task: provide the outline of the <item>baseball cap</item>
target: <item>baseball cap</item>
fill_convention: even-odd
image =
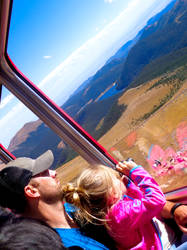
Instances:
[[[11,161],[5,165],[5,166],[0,172],[0,189],[4,190],[12,194],[23,195],[24,195],[24,187],[28,184],[32,177],[48,169],[49,169],[52,164],[54,159],[53,154],[51,150],[48,150],[37,158],[35,159],[25,157],[21,157]]]

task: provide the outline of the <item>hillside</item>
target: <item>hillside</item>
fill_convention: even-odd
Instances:
[[[177,0],[173,8],[166,13],[157,21],[144,30],[140,39],[130,51],[126,60],[123,66],[122,72],[120,77],[117,83],[117,89],[124,89],[129,83],[131,87],[136,86],[143,82],[139,82],[138,78],[144,69],[144,76],[146,73],[146,65],[152,64],[157,65],[155,60],[164,62],[162,64],[167,64],[167,68],[174,66],[169,64],[173,64],[172,60],[168,61],[166,55],[172,57],[172,53],[176,59],[177,53],[179,56],[181,50],[186,48],[187,44],[187,32],[186,28],[187,22],[187,0]],[[176,65],[177,68],[180,65]]]
[[[178,68],[177,70],[153,79],[145,84],[129,90],[123,93],[118,100],[118,105],[124,105],[127,107],[122,114],[120,118],[117,122],[99,141],[116,159],[121,160],[125,159],[130,156],[135,159],[138,163],[143,165],[157,180],[165,192],[175,188],[178,188],[186,185],[187,177],[187,173],[185,167],[176,171],[172,170],[168,171],[161,175],[149,164],[148,160],[150,156],[152,147],[156,146],[165,152],[171,147],[176,152],[182,149],[177,136],[178,131],[183,127],[182,138],[184,139],[186,135],[184,129],[187,133],[187,123],[186,119],[187,115],[187,101],[186,97],[187,91],[187,80],[181,81],[177,75],[186,74],[186,68]],[[59,177],[66,181],[72,179],[84,168],[89,165],[80,157],[78,157],[73,160],[65,164],[60,168],[58,170]],[[155,107],[160,105],[162,102],[162,106],[156,111]]]
[[[147,23],[145,27],[139,31],[137,35],[131,40],[127,42],[111,57],[107,61],[103,67],[97,71],[95,75],[91,77],[81,85],[62,107],[63,109],[75,119],[75,115],[79,110],[80,107],[84,107],[88,104],[93,101],[104,91],[112,84],[117,82],[120,77],[122,73],[121,73],[125,64],[129,54],[137,43],[143,39],[149,34],[155,31],[153,28],[158,20],[166,13],[172,8],[176,0],[174,0],[159,13],[151,18]],[[123,88],[127,88],[129,83],[124,83]],[[122,88],[117,88],[120,89]]]
[[[62,107],[66,112],[74,118],[76,114],[80,109],[82,107],[83,107],[88,104],[86,103],[94,102],[102,92],[104,92],[107,88],[113,84],[120,75],[123,61],[122,57],[121,59],[115,59],[113,60],[109,63],[105,65],[92,77],[91,81],[89,81],[85,88],[84,88],[79,91],[78,91],[71,97],[68,100]]]

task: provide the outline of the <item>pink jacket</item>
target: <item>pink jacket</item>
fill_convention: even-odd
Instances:
[[[108,223],[110,229],[109,233],[114,239],[117,243],[118,249],[145,250],[158,250],[162,249],[162,244],[154,224],[152,218],[156,216],[160,213],[162,209],[165,204],[165,198],[157,183],[155,181],[141,166],[137,166],[131,170],[129,177],[132,181],[129,182],[127,186],[127,194],[116,204],[111,208],[107,215]]]

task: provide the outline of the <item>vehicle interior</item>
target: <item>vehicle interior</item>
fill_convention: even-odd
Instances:
[[[174,67],[170,65],[156,75],[152,74],[148,80],[145,76],[149,73],[151,68],[156,69],[156,65],[162,65],[164,59],[169,61],[169,54],[164,57],[155,59],[134,81],[133,87],[123,88],[111,96],[108,91],[113,91],[117,84],[114,78],[105,85],[97,85],[103,73],[100,68],[92,78],[98,76],[93,85],[82,85],[78,87],[64,104],[59,101],[55,102],[48,92],[43,91],[41,81],[41,88],[31,80],[32,70],[29,76],[25,75],[16,63],[9,52],[9,42],[14,43],[14,27],[11,28],[14,15],[14,2],[10,0],[0,1],[0,100],[3,108],[3,100],[11,94],[19,104],[19,108],[24,105],[27,110],[33,114],[34,120],[26,123],[14,137],[9,145],[5,145],[1,138],[0,153],[1,165],[17,157],[24,156],[35,157],[49,148],[53,151],[55,158],[55,168],[63,182],[72,180],[85,168],[90,164],[100,163],[115,169],[117,163],[130,157],[146,168],[157,181],[165,194],[166,198],[173,201],[181,201],[187,203],[187,160],[186,155],[187,143],[186,138],[187,134],[186,87],[187,83],[185,74],[186,58],[177,56],[183,54],[182,49],[176,52],[175,56],[180,63]],[[122,65],[121,61],[111,68],[112,73]],[[33,148],[33,141],[36,142],[36,137],[38,141]],[[19,116],[15,122],[20,123]],[[86,95],[94,92],[94,96]],[[104,96],[107,92],[109,97]],[[171,85],[166,84],[171,81]]]

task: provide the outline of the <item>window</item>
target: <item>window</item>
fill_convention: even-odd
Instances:
[[[11,94],[4,86],[2,90],[1,108],[1,118],[7,131],[1,137],[1,141],[17,156],[27,155],[35,157],[38,152],[51,148],[55,156],[55,168],[62,165],[68,172],[68,176],[72,172],[68,166],[87,166],[86,160],[91,163],[96,162],[101,162],[113,167],[117,161],[131,157],[138,163],[142,164],[157,180],[165,192],[185,186],[187,175],[185,166],[186,158],[186,132],[187,128],[185,102],[185,66],[183,58],[185,48],[163,54],[159,49],[164,50],[160,40],[156,40],[158,47],[155,54],[154,48],[148,47],[149,41],[156,35],[157,25],[160,16],[167,12],[172,6],[165,8],[168,2],[153,5],[149,2],[136,16],[129,15],[127,21],[125,13],[130,13],[134,9],[132,1],[93,1],[82,1],[80,9],[77,1],[45,1],[45,6],[42,1],[22,2],[14,0],[7,51],[10,58],[6,57],[7,65],[4,70],[13,70],[15,74],[11,81],[3,83],[7,88],[11,88]],[[20,141],[17,149],[12,149],[9,143],[14,136],[24,126],[30,129],[23,133],[24,140]],[[12,95],[17,95],[37,116],[30,111]],[[143,52],[147,46],[149,50],[149,58]],[[5,124],[5,120],[11,112],[12,117]],[[171,54],[175,61],[172,65],[168,63],[171,59]],[[16,64],[18,71],[12,65],[11,60]],[[138,57],[130,56],[136,54],[140,55],[140,63]],[[138,66],[133,68],[131,62]],[[126,81],[130,87],[124,86]],[[122,72],[130,72],[128,75]],[[16,76],[18,73],[19,81]]]

